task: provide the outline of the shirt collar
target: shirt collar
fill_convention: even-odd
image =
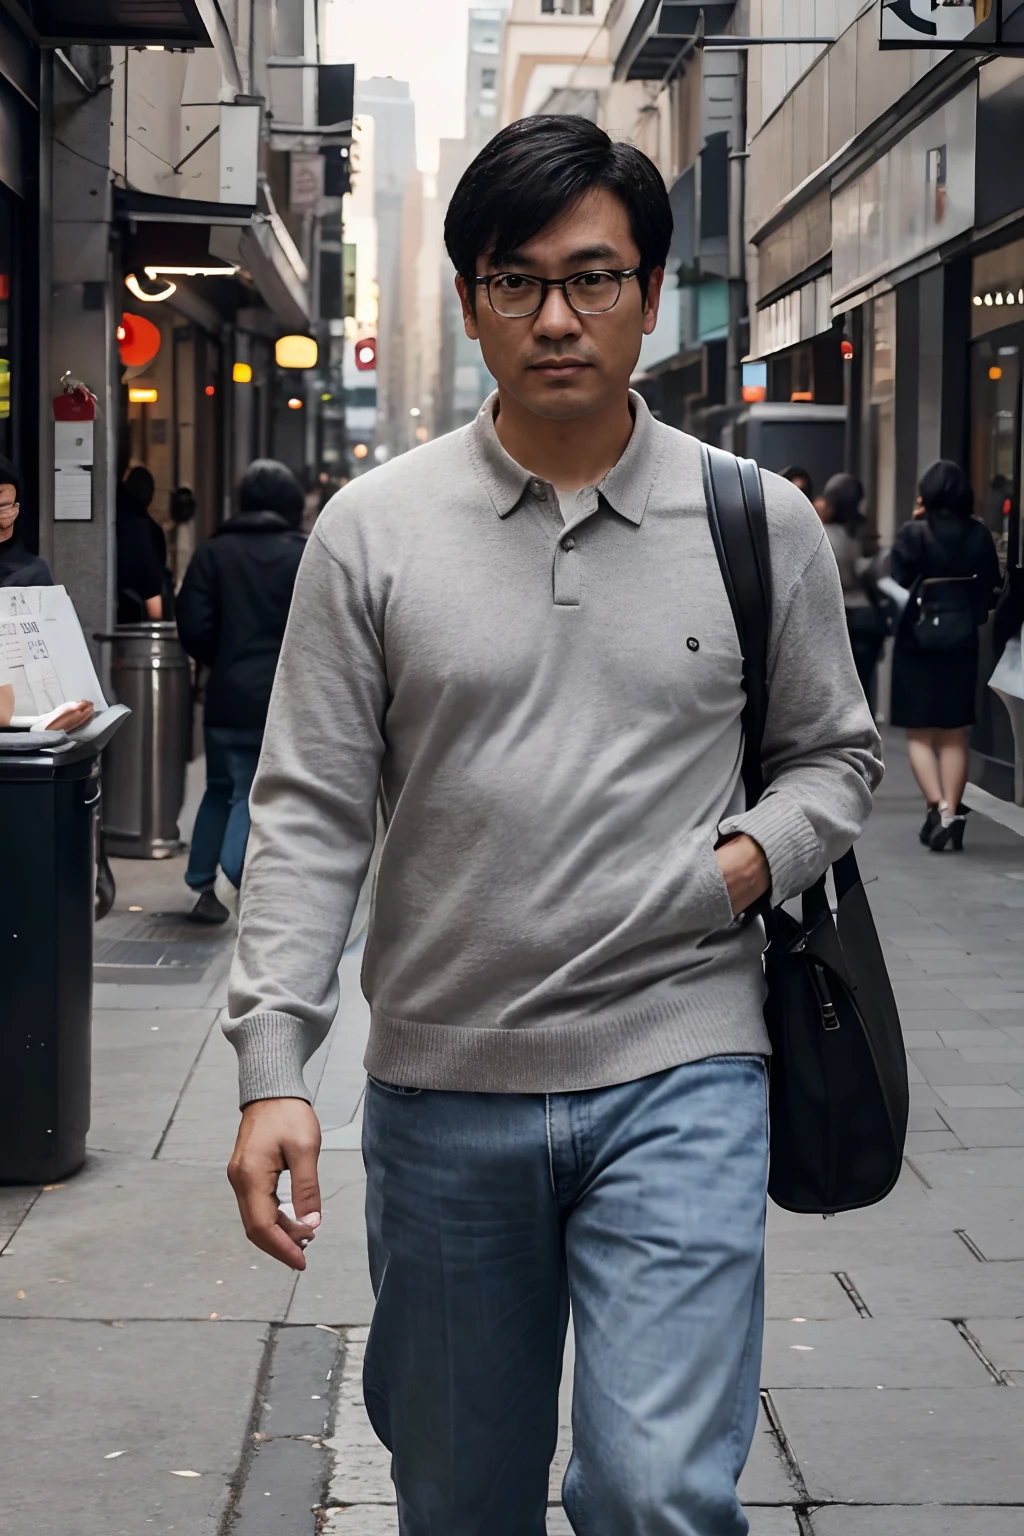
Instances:
[[[630,440],[622,456],[596,489],[615,512],[637,526],[641,522],[660,466],[661,448],[650,412],[642,396],[630,389],[629,398],[635,425]],[[469,442],[479,475],[499,517],[505,518],[518,507],[528,487],[536,477],[511,458],[498,439],[493,422],[499,395],[495,390],[484,402],[470,429]]]

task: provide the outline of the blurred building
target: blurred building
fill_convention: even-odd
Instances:
[[[406,424],[401,415],[404,395],[405,345],[401,306],[401,251],[403,206],[408,180],[416,172],[415,109],[410,97],[408,83],[388,78],[374,78],[356,83],[356,109],[359,117],[373,120],[372,196],[376,232],[377,336],[378,346],[375,379],[347,370],[349,409],[366,411],[371,387],[376,389],[373,463],[394,453],[406,442]],[[360,403],[356,404],[351,392],[355,391]]]
[[[198,506],[190,540],[209,534],[232,510],[237,478],[252,456],[273,451],[309,478],[316,478],[319,438],[313,350],[323,342],[334,282],[331,251],[321,252],[321,225],[339,203],[352,118],[352,68],[320,64],[314,10],[302,0],[276,0],[275,6],[220,6],[209,0],[115,7],[88,0],[71,7],[43,0],[30,8],[8,7],[0,37],[0,446],[16,460],[25,480],[21,531],[47,558],[75,601],[87,635],[109,628],[115,608],[114,527],[117,482],[128,463],[145,463],[157,482],[153,514],[166,522],[174,489],[191,488]],[[97,398],[92,444],[78,451],[82,462],[64,463],[52,402],[64,379],[82,381]],[[275,362],[276,342],[289,334],[301,338],[303,367],[285,370]]]

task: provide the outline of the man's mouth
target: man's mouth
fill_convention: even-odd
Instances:
[[[544,360],[530,365],[530,371],[535,371],[551,378],[572,377],[592,365],[580,359],[566,358]]]

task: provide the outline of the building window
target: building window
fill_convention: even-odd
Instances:
[[[496,85],[496,69],[492,68],[486,68],[481,71],[481,88],[485,90],[493,90]]]
[[[274,19],[273,38],[274,52],[278,57],[293,58],[305,57],[305,7],[304,0],[274,0]]]
[[[590,16],[594,16],[594,0],[541,0],[541,14],[554,14]]]

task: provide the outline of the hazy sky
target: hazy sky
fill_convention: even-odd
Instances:
[[[409,81],[416,107],[418,160],[421,171],[436,171],[439,137],[461,137],[464,132],[464,110],[467,14],[471,0],[329,0],[325,17],[321,56],[329,62],[354,62],[360,80],[376,75]]]

